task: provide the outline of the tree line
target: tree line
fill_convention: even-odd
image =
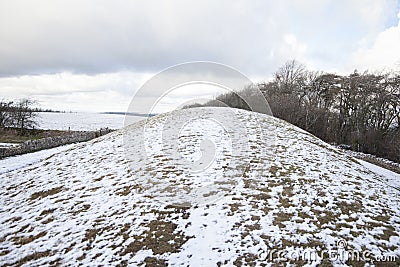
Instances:
[[[19,129],[21,133],[22,132],[27,129],[34,129],[37,125],[37,109],[35,108],[36,102],[30,99],[21,99],[16,101],[6,101],[4,100],[0,101],[0,129],[15,128]]]
[[[307,70],[305,66],[293,60],[286,63],[275,72],[271,81],[258,84],[257,87],[262,91],[270,106],[273,115],[289,122],[313,134],[326,142],[345,145],[353,150],[376,155],[395,161],[400,163],[400,74],[392,72],[371,73],[367,71],[362,73],[355,71],[348,75],[343,75]],[[236,94],[232,92],[218,96],[216,99],[205,104],[207,106],[219,106],[223,104],[232,107],[250,110],[247,104]],[[245,90],[251,91],[251,87]]]

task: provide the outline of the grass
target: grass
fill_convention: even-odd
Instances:
[[[69,131],[53,130],[31,129],[26,129],[21,132],[19,129],[13,128],[3,128],[5,129],[0,129],[0,143],[22,143],[29,140],[36,140],[48,137],[63,136],[67,136],[71,134],[73,132]]]
[[[168,266],[167,262],[165,261],[167,260],[160,259],[153,257],[146,257],[144,261],[147,267],[148,266]]]
[[[47,232],[43,231],[35,235],[30,235],[26,237],[15,237],[12,239],[14,243],[14,244],[18,245],[22,245],[21,246],[32,242],[33,241],[42,237],[46,236]]]
[[[159,255],[166,253],[171,253],[178,252],[180,248],[190,237],[184,236],[179,232],[175,232],[177,225],[171,222],[166,221],[162,220],[155,220],[148,223],[149,230],[144,232],[139,236],[134,236],[134,241],[127,245],[123,251],[122,250],[121,256],[129,254],[135,254],[138,250],[148,249],[152,250],[154,254]]]
[[[36,192],[31,195],[30,200],[33,200],[42,198],[59,193],[59,192],[63,191],[64,187],[60,186],[60,187],[53,188],[45,191],[42,191]]]
[[[39,252],[35,252],[24,257],[17,261],[12,264],[6,264],[2,266],[21,266],[29,262],[42,258],[50,256],[52,254],[50,250],[46,250],[48,251]]]

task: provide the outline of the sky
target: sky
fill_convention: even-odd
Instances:
[[[99,112],[108,111],[126,111],[135,92],[149,79],[164,69],[174,65],[192,61],[210,61],[228,65],[238,70],[256,82],[270,79],[275,71],[288,60],[295,59],[304,64],[310,69],[327,71],[342,74],[358,70],[400,70],[400,2],[393,0],[295,0],[272,1],[264,0],[247,1],[243,0],[201,1],[156,1],[94,0],[78,1],[40,0],[36,1],[0,0],[0,99],[13,99],[29,97],[37,101],[42,108],[50,108],[58,110]],[[162,112],[179,105],[177,98],[182,95],[195,100],[200,95],[211,97],[216,95],[205,87],[180,87],[181,92],[164,97]]]

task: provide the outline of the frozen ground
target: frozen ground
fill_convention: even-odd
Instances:
[[[37,163],[54,154],[59,153],[73,147],[75,144],[70,144],[68,145],[61,146],[54,148],[48,149],[16,156],[10,157],[5,158],[0,160],[0,175],[10,171],[20,169],[27,166]]]
[[[118,129],[123,128],[125,115],[111,114],[89,113],[64,113],[42,112],[38,113],[39,117],[39,128],[43,129],[56,130],[68,130],[68,129],[76,131],[87,131],[98,130],[102,128]],[[144,117],[135,116],[131,116],[133,121],[135,120],[138,121],[143,119]]]
[[[35,266],[60,264],[65,265],[105,265],[154,266],[168,264],[172,266],[250,266],[282,266],[284,260],[310,252],[318,252],[318,256],[292,259],[291,264],[315,266],[321,264],[339,266],[355,264],[357,260],[321,255],[321,251],[332,253],[347,251],[369,252],[368,257],[359,259],[360,263],[381,266],[378,256],[394,257],[398,261],[392,265],[399,266],[400,250],[400,208],[399,175],[354,159],[300,129],[278,119],[262,115],[257,118],[254,113],[238,110],[233,111],[245,125],[250,138],[247,150],[242,152],[243,173],[229,167],[235,153],[227,139],[230,135],[219,130],[210,122],[209,126],[203,122],[184,129],[179,137],[179,142],[186,142],[180,149],[182,154],[197,157],[200,134],[205,134],[224,148],[216,152],[220,160],[212,164],[205,177],[186,173],[171,163],[167,151],[171,148],[164,138],[164,148],[158,133],[166,119],[171,118],[177,126],[186,113],[202,118],[215,112],[224,117],[225,108],[203,108],[180,111],[152,118],[145,143],[151,157],[143,166],[124,154],[123,132],[134,137],[141,133],[142,122],[85,143],[75,144],[65,150],[52,152],[39,162],[17,166],[0,175],[0,263],[4,265],[18,265]],[[237,182],[228,190],[218,183],[224,193],[221,199],[206,205],[174,206],[160,202],[160,197],[166,197],[165,185],[183,185],[182,190],[196,189],[220,173]],[[140,150],[142,143],[130,143],[132,151]],[[146,179],[153,184],[149,189],[145,183]],[[18,158],[19,162],[29,161],[29,158]],[[179,195],[173,188],[167,192]]]

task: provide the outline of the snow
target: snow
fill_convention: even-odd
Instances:
[[[383,180],[382,182],[385,184],[389,185],[396,188],[400,191],[400,174],[399,174],[378,166],[362,160],[357,159],[360,163],[370,170],[374,172],[379,175],[379,180]]]
[[[37,113],[39,118],[38,117],[39,128],[49,130],[67,130],[69,129],[75,131],[89,131],[98,130],[102,128],[118,129],[123,128],[124,124],[125,115],[115,114],[87,113],[63,113],[45,112]],[[140,121],[146,117],[134,116],[130,116],[130,122]]]
[[[229,112],[224,108],[201,108],[173,112],[152,118],[148,121],[147,134],[144,141],[137,137],[143,130],[144,121],[85,143],[74,144],[42,155],[14,158],[18,164],[8,168],[2,167],[11,164],[13,158],[0,161],[2,168],[0,183],[0,262],[4,264],[51,265],[52,260],[64,265],[110,265],[127,264],[133,266],[165,262],[172,266],[194,266],[271,265],[278,262],[277,251],[285,251],[287,255],[295,255],[310,251],[338,251],[338,241],[345,241],[347,250],[371,251],[375,256],[393,255],[400,259],[400,196],[398,184],[398,175],[355,159],[298,128],[273,117],[240,110],[233,110],[249,134],[248,145],[238,152],[233,149],[244,140],[237,140],[238,136],[229,134],[230,129],[218,127],[213,120],[207,123],[207,116],[215,114],[226,120]],[[171,128],[182,126],[182,120],[191,116],[201,118],[183,127],[179,139],[179,150],[186,160],[198,160],[203,136],[215,143],[215,159],[204,172],[187,172],[166,156],[176,140],[160,134],[167,119],[171,119]],[[230,187],[216,186],[222,191],[209,193],[215,198],[193,198],[206,184],[219,179],[232,182]],[[174,198],[192,201],[189,206],[170,206]],[[317,266],[323,259],[317,257],[314,261],[292,263],[298,265]],[[342,259],[330,259],[333,266],[346,266]],[[247,166],[239,170],[223,166],[237,163]],[[149,156],[148,160],[141,159],[143,146]],[[124,139],[127,135],[133,137],[128,146]],[[126,156],[127,149],[131,152],[139,157]],[[154,185],[146,186],[145,181],[155,181]],[[167,192],[164,187],[176,185]],[[182,190],[189,192],[187,197]]]
[[[58,152],[64,151],[75,146],[71,144],[69,145],[60,146],[58,147],[49,149],[21,155],[10,157],[5,158],[0,160],[0,174],[4,174],[4,173],[19,169],[39,162],[53,155]]]

